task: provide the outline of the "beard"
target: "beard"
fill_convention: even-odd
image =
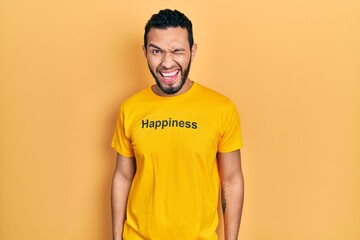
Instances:
[[[182,89],[182,88],[186,81],[188,77],[191,65],[191,59],[187,67],[184,71],[180,65],[181,82],[179,86],[175,87],[171,86],[167,88],[166,88],[162,85],[160,81],[156,75],[152,70],[148,64],[148,66],[151,73],[155,80],[157,85],[161,90],[163,92],[166,94],[170,95],[175,94]]]

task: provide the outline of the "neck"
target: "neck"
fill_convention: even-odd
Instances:
[[[189,90],[193,85],[195,83],[188,78],[182,87],[179,91],[173,94],[168,94],[162,91],[158,85],[156,84],[155,83],[152,87],[152,90],[155,94],[159,96],[168,97],[177,96],[183,94]]]

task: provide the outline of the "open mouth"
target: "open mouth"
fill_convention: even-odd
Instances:
[[[166,83],[167,82],[171,82],[175,80],[179,72],[179,70],[173,70],[175,71],[165,72],[160,71],[161,76],[162,76]]]

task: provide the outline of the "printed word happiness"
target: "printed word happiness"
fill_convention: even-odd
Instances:
[[[142,120],[142,128],[146,128],[163,129],[168,127],[172,127],[185,128],[197,129],[197,122],[194,122],[182,120],[174,120],[170,118],[166,120],[153,120],[145,119],[147,120]]]

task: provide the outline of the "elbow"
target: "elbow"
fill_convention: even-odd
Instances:
[[[240,172],[241,173],[234,174],[221,178],[221,185],[224,186],[232,186],[236,185],[242,188],[244,187],[244,178],[242,173]]]
[[[135,173],[135,171],[128,172],[120,171],[116,171],[114,174],[113,178],[113,182],[120,182],[127,183],[131,183],[134,177]]]

